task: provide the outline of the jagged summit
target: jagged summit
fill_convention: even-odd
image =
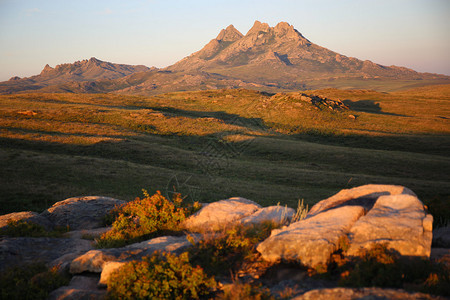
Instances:
[[[383,81],[388,85],[392,85],[395,80],[399,87],[437,81],[442,84],[450,81],[450,76],[435,74],[419,73],[405,67],[386,66],[345,56],[315,44],[309,40],[287,22],[280,22],[273,27],[256,20],[250,30],[244,35],[232,25],[220,30],[219,34],[200,50],[186,57],[173,65],[163,69],[149,69],[144,66],[135,66],[116,64],[102,61],[94,57],[73,63],[57,65],[53,68],[47,64],[39,75],[26,78],[18,78],[0,83],[0,93],[10,93],[29,90],[75,92],[111,92],[141,94],[154,94],[170,91],[224,88],[252,88],[273,92],[335,87],[352,88],[377,88],[383,86]]]
[[[274,85],[285,88],[298,87],[304,87],[306,82],[311,81],[323,80],[327,78],[334,80],[342,78],[371,79],[387,78],[394,79],[404,79],[413,80],[423,78],[420,74],[410,69],[392,66],[388,67],[371,62],[345,56],[315,44],[306,38],[290,24],[282,21],[272,28],[266,23],[255,21],[251,29],[243,36],[231,25],[221,31],[216,39],[212,40],[203,48],[166,69],[173,71],[192,72],[213,72],[221,75],[248,80],[265,85]]]
[[[229,42],[233,42],[243,37],[243,34],[236,29],[233,25],[229,25],[226,29],[222,29],[219,34],[216,38],[216,40],[220,41]]]

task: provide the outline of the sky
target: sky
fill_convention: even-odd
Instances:
[[[38,74],[47,63],[51,66],[95,57],[104,61],[127,64],[142,64],[147,66],[166,67],[200,49],[231,23],[244,34],[250,29],[256,19],[273,26],[282,21],[288,22],[312,42],[344,55],[387,65],[404,66],[418,71],[450,75],[450,0],[126,0],[0,0],[0,82],[14,76],[26,77]]]

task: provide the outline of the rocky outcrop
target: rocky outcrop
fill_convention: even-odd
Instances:
[[[202,209],[187,219],[184,224],[186,229],[193,232],[203,232],[206,230],[216,230],[232,222],[237,221],[252,214],[261,208],[259,204],[247,199],[239,197],[236,197],[222,200],[205,205]]]
[[[71,230],[59,238],[0,237],[0,271],[10,266],[40,261],[50,266],[59,266],[73,275],[71,283],[52,292],[48,299],[102,299],[106,294],[105,287],[111,274],[127,262],[141,259],[158,251],[180,254],[201,239],[209,236],[211,230],[217,230],[233,224],[249,225],[270,221],[284,226],[271,232],[271,236],[257,246],[262,258],[270,263],[279,261],[298,262],[310,267],[317,267],[328,262],[335,251],[346,250],[343,255],[356,256],[361,249],[382,242],[402,255],[429,257],[432,237],[432,217],[425,211],[422,203],[412,191],[404,187],[388,185],[368,185],[342,191],[314,205],[304,220],[290,223],[295,213],[294,209],[278,206],[262,207],[251,200],[237,197],[206,204],[202,209],[185,221],[184,225],[188,235],[159,237],[119,248],[103,249],[94,249],[92,240],[109,229],[101,226],[101,220],[110,210],[124,201],[106,197],[83,197],[71,198],[57,203],[41,214],[25,212],[0,216],[0,225],[11,219],[30,221],[49,228],[68,225]],[[414,299],[439,299],[423,294],[412,294],[399,290],[390,290],[374,288],[354,289],[324,287],[319,290],[317,286],[303,289],[297,299],[357,299],[361,298]],[[448,248],[433,252],[433,259],[437,261],[448,261]],[[444,228],[442,236],[448,233],[448,228]],[[301,280],[307,280],[305,270]],[[201,236],[193,232],[205,232]]]
[[[120,200],[108,197],[96,196],[88,196],[84,197],[76,197],[67,199],[56,203],[40,215],[50,220],[55,226],[66,227],[68,226],[71,230],[84,229],[93,229],[101,226],[103,217],[115,207],[125,203],[125,201]]]
[[[339,248],[339,240],[345,236],[352,226],[364,213],[364,208],[357,206],[346,206],[330,210],[307,219],[292,224],[287,227],[280,230],[273,230],[271,236],[257,246],[257,251],[261,253],[263,259],[272,262],[283,261],[297,261],[312,267],[316,267],[320,264],[325,264],[328,260],[333,252]]]
[[[342,242],[349,243],[346,255],[357,256],[361,248],[370,248],[373,244],[382,242],[386,243],[388,248],[394,250],[402,255],[430,257],[432,230],[432,217],[426,213],[422,203],[411,190],[400,186],[380,185],[367,185],[343,191],[314,205],[304,220],[291,224],[287,227],[280,230],[274,230],[269,238],[258,245],[257,249],[265,260],[272,261],[296,261],[311,267],[316,267],[327,263],[332,253],[342,247]]]
[[[381,243],[386,243],[388,248],[395,249],[400,255],[407,256],[419,256],[430,257],[432,234],[432,226],[433,220],[431,215],[427,215],[424,210],[422,202],[416,197],[411,195],[401,194],[403,195],[392,195],[379,197],[371,210],[354,224],[348,234],[349,238],[350,246],[347,252],[348,256],[357,256],[361,248],[370,249],[374,244]]]

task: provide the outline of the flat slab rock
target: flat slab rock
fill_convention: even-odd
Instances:
[[[91,229],[103,226],[102,225],[102,218],[111,211],[115,207],[125,203],[125,201],[113,198],[100,196],[87,196],[83,197],[74,197],[56,203],[41,214],[42,216],[47,218],[56,226],[64,227],[69,226],[70,230]]]
[[[38,261],[45,263],[51,263],[51,262],[67,255],[80,255],[80,254],[93,249],[90,241],[79,239],[51,238],[43,237],[39,238],[23,237],[18,237],[16,238],[5,238],[0,241],[0,270],[6,269],[7,267],[30,263]]]
[[[166,236],[162,237],[159,237],[146,241],[129,245],[125,247],[118,248],[100,249],[92,250],[74,259],[70,266],[70,273],[75,274],[87,272],[101,273],[105,265],[109,262],[124,262],[141,259],[142,257],[150,255],[157,251],[162,251],[174,253],[180,253],[188,247],[192,245],[187,239],[186,236]]]
[[[7,224],[9,220],[17,221],[22,220],[26,222],[30,222],[39,225],[43,226],[46,230],[50,230],[53,228],[53,224],[46,218],[42,216],[38,213],[30,211],[26,211],[22,212],[17,212],[4,215],[0,215],[0,230],[7,227]]]
[[[344,189],[332,196],[315,204],[309,211],[308,216],[312,216],[329,209],[337,207],[340,205],[356,205],[364,207],[366,210],[370,210],[374,203],[380,196],[387,195],[395,195],[404,194],[416,196],[414,192],[405,187],[396,185],[386,185],[370,184],[348,189]]]
[[[432,217],[425,212],[422,203],[411,190],[401,186],[379,185],[368,185],[346,190],[344,190],[333,196],[318,203],[312,207],[306,219],[292,224],[280,230],[274,230],[269,238],[258,245],[257,249],[266,261],[296,261],[311,267],[316,267],[321,264],[326,264],[333,252],[339,249],[341,241],[348,239],[350,244],[347,254],[352,256],[358,255],[360,248],[366,248],[376,243],[387,242],[389,247],[403,255],[429,257],[431,246]]]
[[[386,243],[388,248],[393,249],[403,256],[418,256],[429,257],[431,249],[433,219],[431,215],[427,215],[423,208],[423,204],[417,197],[405,194],[397,195],[382,196],[378,198],[373,207],[367,214],[359,219],[352,227],[348,235],[350,243],[350,246],[346,254],[350,256],[357,256],[361,248],[368,249],[375,244],[380,243]]]
[[[364,213],[364,208],[357,206],[344,206],[336,209],[329,210],[298,222],[293,223],[285,228],[278,230],[273,230],[270,237],[265,240],[257,246],[257,251],[261,253],[263,259],[270,262],[285,261],[299,261],[303,264],[314,268],[320,264],[325,264],[328,260],[333,252],[338,249],[340,238],[346,235],[352,226]]]
[[[247,199],[239,197],[234,197],[224,200],[222,200],[208,204],[199,211],[187,219],[184,223],[186,229],[192,232],[200,232],[219,229],[226,224],[239,220],[252,214],[262,208],[259,204]]]
[[[294,298],[291,300],[339,300],[344,299],[348,300],[357,299],[379,299],[402,300],[415,300],[419,299],[424,300],[439,300],[444,298],[421,293],[410,293],[403,290],[390,289],[374,288],[328,288],[326,289],[322,289],[312,290]]]

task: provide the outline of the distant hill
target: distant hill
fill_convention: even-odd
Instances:
[[[148,67],[141,65],[136,66],[121,64],[116,64],[99,60],[94,57],[88,60],[76,61],[78,62],[57,65],[54,69],[47,64],[39,75],[26,78],[13,77],[8,81],[0,82],[0,93],[12,93],[20,91],[35,90],[49,91],[71,91],[71,87],[77,86],[82,87],[88,91],[95,86],[94,81],[103,80],[112,80],[126,76],[135,73],[149,70]],[[63,88],[67,86],[67,90]]]
[[[33,90],[43,92],[75,92],[82,93],[109,92],[148,95],[176,91],[233,88],[248,88],[271,92],[327,88],[367,88],[384,91],[390,91],[436,84],[450,84],[450,76],[418,72],[404,67],[382,65],[345,56],[315,44],[306,38],[292,26],[285,22],[281,22],[274,27],[270,27],[267,23],[256,21],[251,29],[244,35],[231,25],[221,30],[217,37],[213,39],[199,51],[192,54],[169,67],[161,69],[138,66],[120,65],[101,61],[94,58],[71,64],[63,64],[52,68],[47,65],[39,75],[22,79],[15,77],[5,82],[0,83],[0,93],[10,93]]]

